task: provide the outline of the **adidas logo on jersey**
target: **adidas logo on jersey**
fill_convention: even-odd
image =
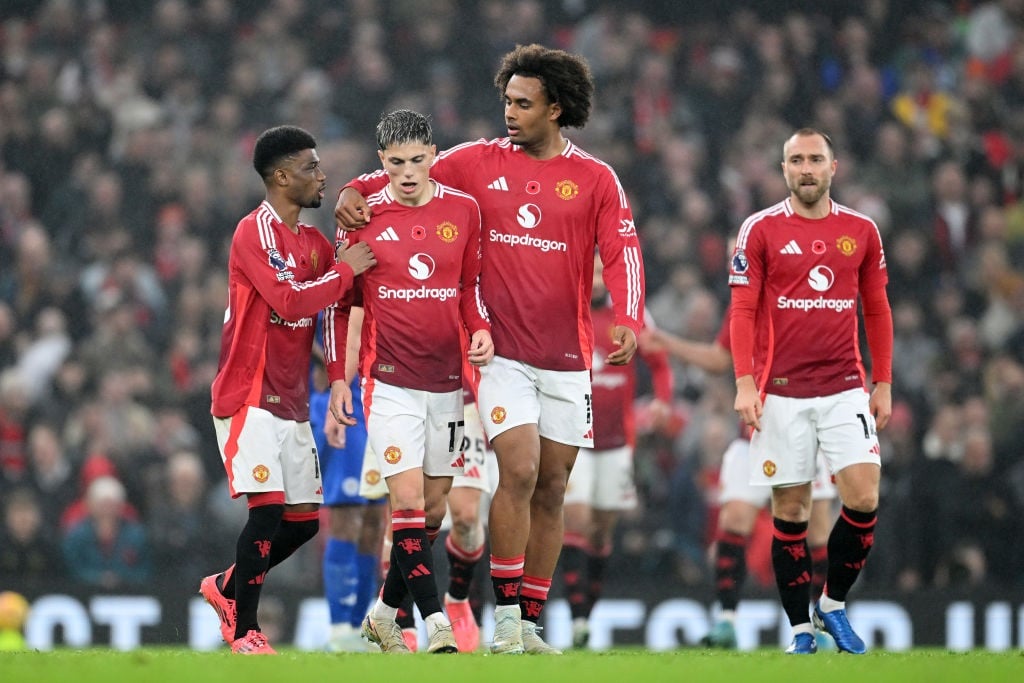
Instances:
[[[799,255],[803,253],[799,246],[795,240],[790,240],[779,252],[783,254]]]
[[[509,189],[505,177],[501,176],[487,185],[488,189],[503,191],[508,191]]]
[[[399,241],[399,237],[393,227],[389,226],[376,237],[376,240],[381,241]]]

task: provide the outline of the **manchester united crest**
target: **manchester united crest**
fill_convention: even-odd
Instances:
[[[255,481],[262,484],[266,482],[269,478],[269,469],[267,466],[260,464],[253,468],[252,475]]]
[[[769,477],[769,478],[775,475],[777,471],[777,466],[773,461],[769,460],[765,460],[762,465],[762,470],[765,476]]]
[[[439,238],[446,243],[453,243],[458,236],[458,229],[454,224],[448,221],[444,221],[436,227],[436,233]]]
[[[317,272],[318,268],[319,260],[319,255],[317,250],[313,250],[311,253],[310,258],[311,267],[314,272]]]
[[[401,460],[402,454],[401,450],[396,446],[390,446],[385,449],[383,457],[386,462],[393,465],[397,463]]]
[[[857,243],[852,237],[846,236],[842,236],[837,239],[836,246],[841,253],[846,256],[850,256],[857,250]]]
[[[367,484],[371,486],[375,486],[379,483],[381,478],[381,474],[379,470],[371,469],[366,471],[364,475],[364,479]]]
[[[492,409],[490,414],[490,418],[493,424],[501,424],[506,419],[507,413],[504,408],[499,406]]]
[[[575,198],[579,192],[579,186],[571,180],[562,180],[557,182],[555,187],[557,195],[564,200],[570,200]]]

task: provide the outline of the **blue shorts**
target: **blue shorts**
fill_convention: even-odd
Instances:
[[[381,504],[388,499],[370,500],[358,495],[367,435],[359,382],[357,377],[352,384],[354,416],[358,424],[346,428],[346,444],[344,449],[336,449],[327,443],[323,428],[331,391],[311,392],[310,401],[310,424],[313,431],[321,465],[324,505],[331,506]]]

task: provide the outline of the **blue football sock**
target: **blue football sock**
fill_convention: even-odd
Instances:
[[[359,600],[358,589],[359,576],[356,561],[356,546],[353,542],[329,539],[326,545],[323,560],[323,570],[324,592],[329,608],[330,620],[332,624],[351,623],[353,612]],[[360,621],[364,613],[365,609],[359,616]]]
[[[352,626],[359,626],[363,618],[380,591],[380,557],[376,554],[357,554],[355,559],[358,575],[357,600],[352,612],[351,620]]]

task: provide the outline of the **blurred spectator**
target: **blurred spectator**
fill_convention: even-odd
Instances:
[[[27,466],[25,451],[26,416],[29,410],[29,396],[23,378],[14,368],[0,370],[0,491],[4,491],[11,486],[22,482],[25,478]]]
[[[153,566],[161,579],[170,579],[177,583],[190,583],[198,576],[205,576],[215,571],[220,565],[217,550],[232,538],[218,526],[209,506],[209,488],[204,469],[199,457],[192,451],[183,450],[175,453],[166,460],[158,490],[150,491],[146,514],[146,525],[153,553]]]
[[[977,237],[976,217],[973,213],[968,200],[968,185],[963,169],[957,164],[951,161],[945,161],[938,164],[932,174],[933,206],[931,210],[931,224],[932,238],[936,247],[938,259],[937,265],[945,272],[960,277],[964,253],[975,244]]]
[[[71,503],[61,511],[59,522],[61,533],[65,534],[89,515],[88,493],[93,482],[101,478],[111,478],[116,480],[120,483],[116,466],[110,459],[103,455],[94,453],[85,458],[78,472],[77,495]],[[137,509],[126,500],[121,505],[120,512],[128,519],[137,520],[139,516]]]
[[[11,308],[7,303],[0,301],[0,368],[6,368],[14,365],[17,358],[17,344],[16,335],[19,329]]]
[[[868,139],[873,146],[873,154],[861,164],[858,179],[863,185],[877,192],[883,197],[891,212],[893,223],[897,230],[904,231],[909,228],[923,227],[923,217],[927,212],[930,200],[927,168],[911,151],[909,133],[903,125],[895,121],[886,121],[881,123],[874,135]]]
[[[46,533],[56,537],[60,530],[60,518],[63,511],[68,508],[77,496],[78,474],[75,464],[71,459],[55,428],[48,423],[39,422],[34,424],[29,432],[27,445],[29,461],[29,483],[40,501],[46,502],[42,508],[42,522]]]
[[[0,279],[0,299],[10,306],[20,327],[27,329],[36,324],[39,313],[47,307],[59,307],[62,301],[54,286],[56,270],[47,233],[38,223],[34,222],[20,226],[17,234],[15,262],[4,269]]]
[[[945,522],[949,525],[950,554],[939,577],[939,583],[954,586],[994,585],[1006,589],[1020,586],[1024,575],[1024,547],[1008,540],[1015,537],[1022,515],[1022,504],[1008,481],[994,470],[991,435],[983,427],[972,427],[965,432],[962,439],[962,455],[957,476],[952,481],[953,488],[945,492],[949,508]]]
[[[33,339],[27,343],[18,360],[17,369],[28,391],[28,400],[34,405],[46,399],[52,379],[72,348],[72,341],[68,333],[64,314],[54,306],[40,311],[35,322],[35,334]]]
[[[893,352],[893,365],[900,368],[900,391],[912,400],[914,406],[926,406],[926,397],[931,388],[931,379],[942,350],[939,340],[929,336],[924,328],[924,313],[917,302],[909,300],[899,300],[892,303],[894,335]]]
[[[2,528],[0,526],[0,584],[11,585],[25,578],[45,577],[50,581],[61,581],[64,575],[63,563],[55,537],[44,523],[41,501],[30,489],[18,488],[4,496]]]
[[[85,499],[87,515],[71,526],[62,539],[62,552],[66,569],[71,579],[99,589],[112,590],[141,585],[149,580],[151,572],[149,543],[143,524],[128,517],[123,510],[126,500],[124,486],[115,477],[101,476],[89,483]]]
[[[1024,359],[1006,354],[1000,354],[991,359],[986,366],[984,373],[984,394],[991,413],[989,427],[993,441],[993,446],[998,471],[1008,472],[1017,487],[1019,497],[1024,501],[1024,460],[1021,456],[1021,446],[1024,442]]]
[[[46,400],[33,406],[29,419],[31,423],[46,422],[53,424],[59,433],[63,434],[64,427],[77,406],[81,405],[91,390],[89,375],[80,357],[73,354],[66,356],[56,370],[46,390]]]

